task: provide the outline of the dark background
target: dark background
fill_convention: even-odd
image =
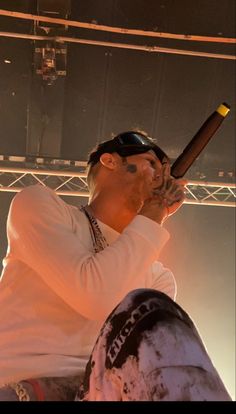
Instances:
[[[189,178],[219,181],[219,171],[223,172],[223,181],[228,182],[234,177],[235,165],[235,61],[231,60],[138,51],[69,43],[67,47],[66,76],[58,78],[51,86],[43,85],[40,75],[35,75],[34,56],[35,41],[0,37],[0,154],[22,156],[31,154],[69,159],[85,160],[88,152],[99,140],[110,138],[112,134],[137,127],[148,132],[174,160],[209,115],[224,101],[231,105],[231,112],[188,174]],[[171,234],[171,239],[162,254],[162,261],[174,271],[178,285],[178,302],[189,312],[196,323],[212,358],[233,398],[234,394],[235,368],[235,209],[226,207],[185,205],[166,225]],[[68,19],[113,26],[172,33],[225,37],[235,37],[235,0],[200,0],[81,0],[72,2]],[[70,27],[64,35],[105,41],[158,46],[224,54],[235,55],[235,45],[222,43],[196,42],[113,34],[80,29]],[[33,22],[0,16],[0,31],[34,34]],[[1,235],[0,254],[2,259],[6,250],[5,222],[10,202],[14,194],[0,192],[0,225]],[[37,13],[37,2],[25,0],[19,1],[0,0],[0,8],[28,13]],[[80,200],[67,196],[67,202],[77,204]]]

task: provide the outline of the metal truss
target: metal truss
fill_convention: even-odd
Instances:
[[[55,190],[58,195],[84,197],[88,197],[89,194],[86,179],[86,162],[80,161],[63,161],[63,165],[60,164],[60,160],[54,160],[46,165],[43,159],[37,159],[37,163],[30,166],[26,164],[23,168],[19,163],[11,163],[0,162],[0,191],[5,192],[18,192],[27,186],[38,183],[45,186],[46,185]],[[186,197],[185,204],[232,207],[236,207],[236,183],[211,182],[195,181],[189,181],[186,190]]]

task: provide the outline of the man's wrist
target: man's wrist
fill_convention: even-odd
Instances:
[[[153,215],[145,213],[140,212],[139,215],[142,215],[148,218],[149,218],[157,223],[161,225],[165,222],[168,217],[168,207],[165,207],[164,212],[162,211],[161,213]]]

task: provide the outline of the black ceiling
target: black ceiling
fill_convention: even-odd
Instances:
[[[34,41],[4,37],[0,37],[0,154],[17,155],[25,155],[37,152],[37,142],[41,140],[40,147],[40,155],[70,159],[84,160],[89,150],[98,140],[107,139],[113,134],[136,127],[146,131],[155,138],[172,159],[176,158],[205,120],[217,107],[223,101],[231,105],[231,112],[199,158],[193,171],[201,170],[206,174],[221,169],[229,171],[234,170],[235,160],[235,61],[231,60],[163,53],[150,53],[142,51],[69,43],[67,49],[67,75],[59,79],[52,85],[42,86],[43,82],[40,75],[35,75],[33,61]],[[105,25],[163,32],[206,36],[235,37],[235,0],[197,0],[193,2],[188,0],[72,0],[69,19]],[[150,45],[215,53],[235,55],[235,44],[183,41],[114,34],[69,27],[66,36],[133,44]],[[33,34],[33,21],[0,16],[0,31]],[[0,9],[32,13],[37,13],[37,1],[14,1],[0,0]],[[52,122],[57,122],[57,130],[52,128]],[[58,132],[59,128],[61,137],[58,144]],[[29,129],[31,133],[29,146]]]

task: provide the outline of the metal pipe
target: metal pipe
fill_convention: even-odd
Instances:
[[[40,21],[48,23],[53,23],[60,24],[64,26],[68,26],[93,30],[108,32],[113,33],[117,33],[127,35],[133,35],[151,37],[165,38],[178,40],[193,41],[204,42],[227,43],[236,43],[236,39],[232,38],[204,36],[191,35],[187,34],[176,34],[160,32],[152,31],[148,31],[136,29],[130,29],[117,27],[113,27],[104,25],[99,25],[92,23],[88,23],[57,18],[55,18],[19,12],[0,9],[0,15],[10,17],[36,21]]]
[[[114,48],[127,49],[138,50],[147,52],[162,53],[183,55],[198,56],[202,57],[222,59],[231,60],[236,60],[236,55],[230,55],[202,52],[169,48],[167,48],[156,46],[138,45],[121,43],[109,42],[93,40],[85,39],[72,38],[68,37],[56,36],[55,37],[47,36],[32,35],[20,33],[4,32],[0,32],[0,36],[5,37],[17,38],[35,40],[52,40],[56,42],[64,42],[85,44],[110,47]]]

